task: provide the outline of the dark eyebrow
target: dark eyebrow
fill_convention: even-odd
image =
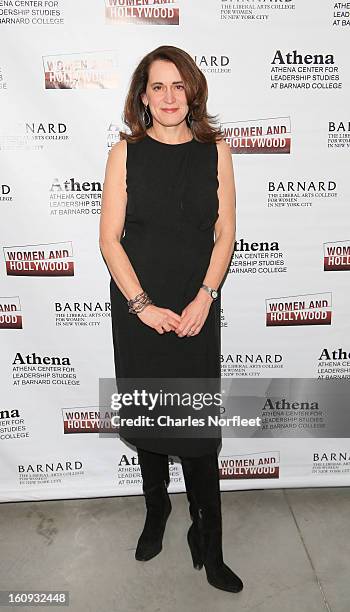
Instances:
[[[164,84],[161,82],[155,82],[151,83],[151,86],[157,85],[159,84],[160,85]],[[183,81],[173,81],[172,84],[183,84]]]

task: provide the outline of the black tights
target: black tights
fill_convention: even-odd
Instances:
[[[219,474],[217,453],[215,452],[210,454],[198,457],[180,457],[187,492],[191,491],[195,482],[199,497],[205,496],[206,490],[210,491],[213,496],[213,486],[216,493],[220,494]],[[144,491],[153,487],[165,480],[168,485],[170,481],[169,470],[168,455],[152,452],[137,448],[139,463],[141,471]]]
[[[143,484],[143,489],[144,491],[151,488],[165,480],[168,486],[170,481],[169,470],[168,455],[156,453],[137,448],[138,458],[142,476]]]

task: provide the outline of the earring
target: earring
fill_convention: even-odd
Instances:
[[[186,120],[189,127],[191,128],[193,120],[193,116],[191,111],[189,111],[189,113],[187,115]]]
[[[149,109],[148,105],[144,105],[144,108],[143,119],[146,127],[149,127],[152,121],[151,118],[151,116],[148,109]]]

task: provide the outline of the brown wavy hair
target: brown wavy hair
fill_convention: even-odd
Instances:
[[[212,143],[222,139],[224,135],[221,128],[217,124],[217,115],[209,115],[207,111],[208,87],[205,76],[188,53],[176,46],[160,46],[143,57],[133,73],[125,103],[122,119],[125,125],[129,128],[131,133],[120,131],[119,135],[121,140],[125,139],[129,142],[136,142],[144,138],[146,134],[146,127],[144,119],[144,105],[140,95],[145,92],[149,76],[149,70],[152,63],[157,60],[164,60],[174,63],[182,77],[189,111],[192,115],[192,121],[187,123],[190,127],[194,138],[200,142]],[[149,126],[153,125],[153,120],[151,115],[151,122]]]

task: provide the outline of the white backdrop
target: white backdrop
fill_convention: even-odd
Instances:
[[[348,46],[350,13],[331,0],[246,0],[191,0],[173,1],[78,0],[4,1],[0,2],[0,196],[2,252],[0,306],[2,392],[0,414],[1,482],[0,501],[139,494],[142,487],[136,452],[114,436],[100,436],[92,426],[99,409],[98,381],[114,376],[109,298],[109,276],[98,247],[98,224],[105,165],[109,148],[118,140],[122,110],[132,71],[146,53],[164,43],[187,49],[205,74],[209,85],[209,113],[218,114],[232,148],[237,190],[237,247],[223,291],[222,328],[222,377],[315,378],[349,377],[350,369],[348,272],[350,267],[349,188],[348,172],[350,139]],[[222,489],[346,485],[350,484],[348,437],[321,436],[321,427],[308,428],[307,414],[297,409],[299,437],[289,439],[277,428],[258,438],[224,439],[220,460]],[[177,457],[171,459],[171,491],[185,490]],[[82,425],[71,434],[66,422],[74,417]],[[278,413],[287,420],[291,411],[279,409]],[[272,409],[266,423],[273,423]]]

